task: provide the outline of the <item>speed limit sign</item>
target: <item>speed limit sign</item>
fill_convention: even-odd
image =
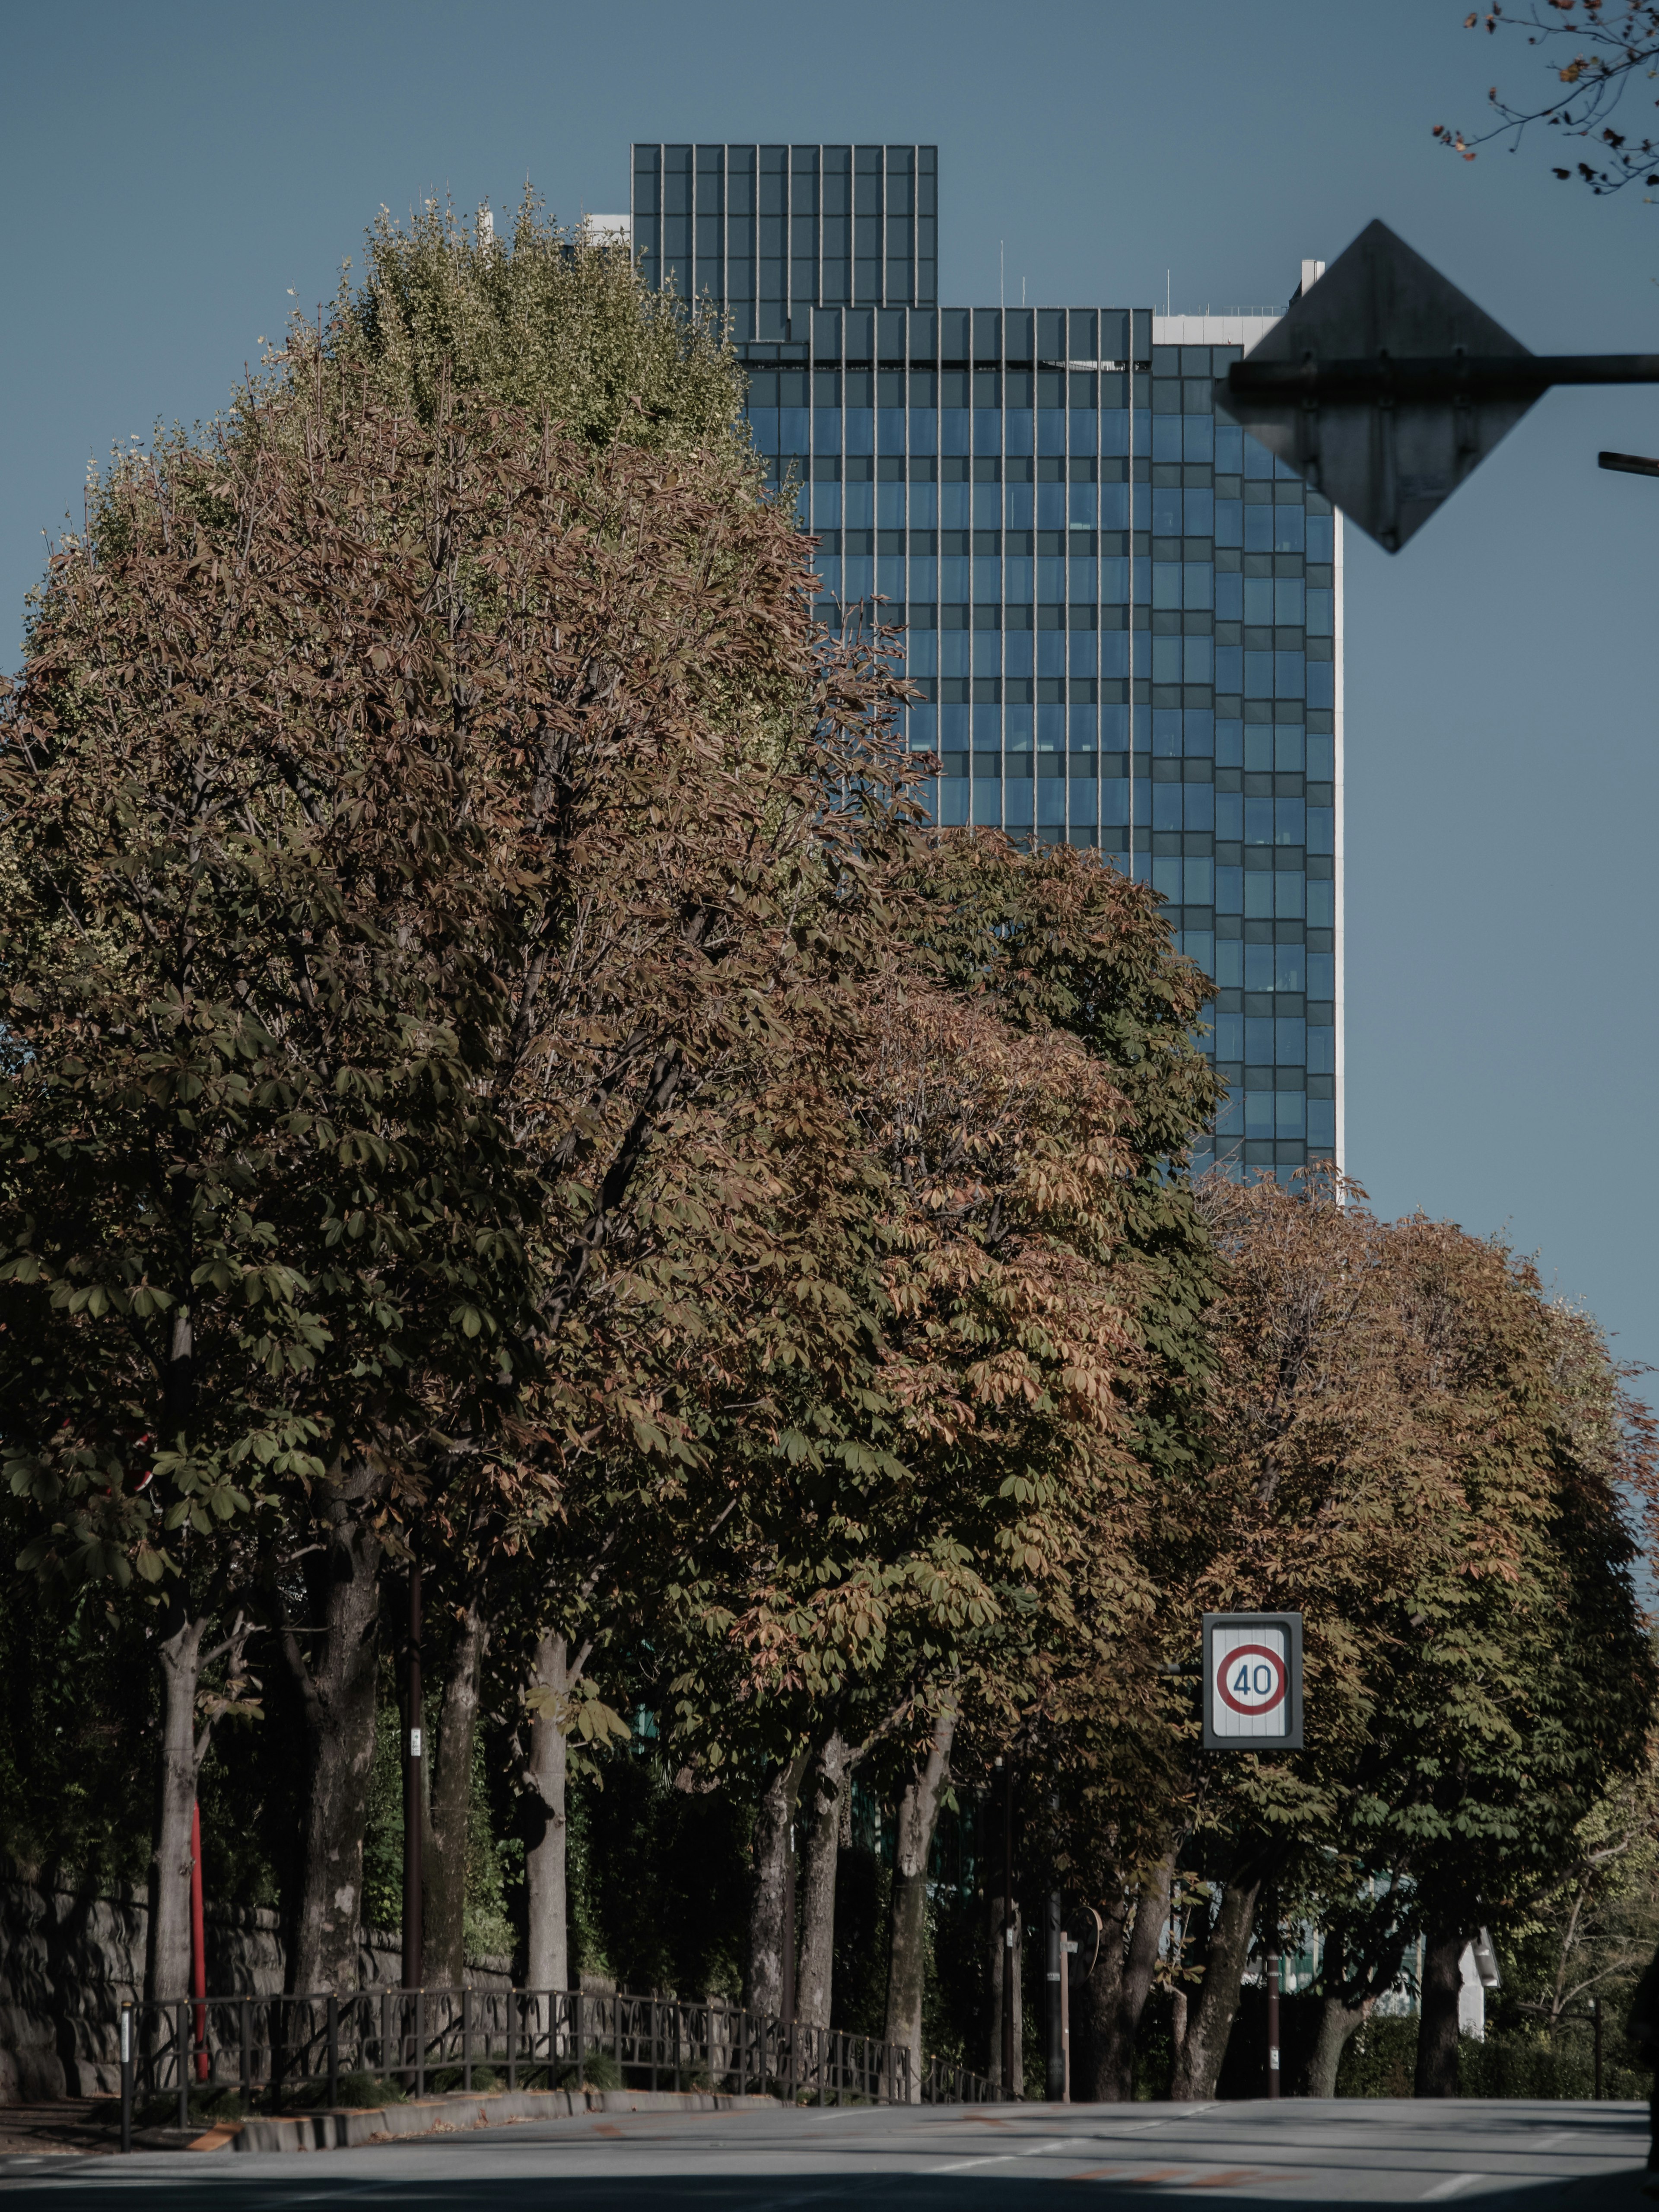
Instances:
[[[1297,1613],[1206,1613],[1203,1616],[1204,1748],[1267,1751],[1303,1747],[1302,1678],[1302,1616]]]

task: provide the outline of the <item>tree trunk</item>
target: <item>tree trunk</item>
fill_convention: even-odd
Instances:
[[[749,1955],[744,2002],[749,2010],[767,2017],[782,2017],[787,1950],[786,1922],[790,1908],[789,1863],[792,1849],[792,1830],[806,1753],[774,1769],[761,1797],[753,1838],[753,1865],[749,1928]]]
[[[1013,1984],[1012,2095],[1023,2096],[1023,1926],[1018,1899],[1013,1901],[1014,1942],[1011,1948],[1006,1942],[1002,1893],[999,1887],[989,1898],[989,1981],[991,2008],[986,2079],[994,2087],[1002,2086],[1003,1994],[1006,1978]]]
[[[1191,2005],[1187,2034],[1175,2060],[1170,2092],[1173,2101],[1212,2100],[1238,2004],[1257,1905],[1270,1869],[1267,1858],[1242,1863],[1227,1883],[1213,1932],[1203,1980],[1195,2004]]]
[[[1364,2022],[1368,2008],[1364,2004],[1351,2006],[1339,1996],[1327,1995],[1322,2001],[1316,2036],[1304,2070],[1302,2094],[1310,2098],[1328,2099],[1336,2096],[1336,2081],[1341,2057],[1347,2041]]]
[[[178,1998],[191,1991],[191,1899],[192,1814],[198,1790],[196,1705],[205,1621],[185,1615],[158,1649],[162,1678],[162,1734],[155,1850],[151,1862],[145,1993],[150,2000]]]
[[[851,1779],[851,1748],[836,1729],[822,1746],[813,1763],[804,1806],[805,1843],[796,2018],[805,2025],[829,2028],[831,2018],[836,1887],[841,1828]]]
[[[1120,2077],[1115,2047],[1119,2027],[1130,1899],[1121,1893],[1108,1899],[1098,1958],[1088,1978],[1079,1984],[1073,2002],[1074,2043],[1079,2046],[1074,2057],[1074,2077],[1081,2101],[1116,2101],[1115,2081]]]
[[[1115,2002],[1091,2023],[1092,2097],[1100,2101],[1133,2100],[1134,2058],[1140,2026],[1167,1924],[1176,1853],[1173,1844],[1161,1860],[1146,1872],[1136,1899],[1134,1921],[1125,1955],[1120,1947]],[[1110,1927],[1103,1941],[1103,1960],[1113,1932]]]
[[[1461,1931],[1442,1928],[1425,1930],[1414,2094],[1419,2098],[1457,2096],[1458,2091],[1460,1962],[1466,1939]]]
[[[946,1785],[956,1718],[955,1705],[947,1700],[940,1708],[927,1758],[904,1790],[898,1811],[891,1900],[891,1927],[885,2039],[908,2050],[913,2097],[920,2097],[922,2064],[921,2034],[927,1953],[927,1875],[940,1798]]]
[[[459,1989],[465,1981],[465,1912],[471,1791],[483,1661],[490,1632],[476,1605],[465,1612],[446,1675],[430,1786],[430,1848],[424,1856],[424,1955],[426,1979],[435,1987]]]
[[[531,1723],[529,1760],[524,1778],[529,1787],[532,1828],[526,1851],[527,1930],[526,1987],[534,1990],[563,1990],[571,1987],[568,1929],[568,1802],[570,1670],[567,1638],[561,1633],[549,1633],[538,1641],[532,1668],[532,1689],[542,1694]]]
[[[291,1632],[283,1639],[302,1694],[309,1740],[309,1767],[301,1891],[289,1962],[289,1989],[296,1993],[355,1990],[358,1985],[363,1838],[374,1745],[378,1670],[380,1538],[356,1510],[343,1505],[310,1582],[313,1633],[304,1655]]]

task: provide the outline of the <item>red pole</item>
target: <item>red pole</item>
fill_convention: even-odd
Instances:
[[[191,1894],[191,1988],[194,1999],[193,2034],[196,2047],[195,2070],[198,2082],[209,2079],[210,2067],[206,2049],[205,1964],[204,1921],[199,1803],[192,1803]]]

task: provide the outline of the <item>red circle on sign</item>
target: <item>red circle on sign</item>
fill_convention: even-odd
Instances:
[[[1225,1705],[1232,1711],[1245,1717],[1258,1717],[1270,1712],[1285,1699],[1287,1672],[1282,1656],[1267,1647],[1255,1643],[1237,1647],[1224,1656],[1217,1667],[1215,1687]],[[1243,1704],[1234,1697],[1225,1678],[1234,1661],[1242,1658],[1259,1658],[1267,1662],[1274,1671],[1275,1685],[1273,1695],[1260,1704]]]

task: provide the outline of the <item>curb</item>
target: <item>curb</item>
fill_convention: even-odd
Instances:
[[[249,2119],[214,2128],[189,2144],[191,2150],[276,2154],[350,2148],[398,2137],[471,2130],[507,2122],[581,2117],[593,2112],[775,2110],[778,2100],[763,2095],[701,2092],[590,2090],[459,2093],[376,2108],[326,2110]]]

